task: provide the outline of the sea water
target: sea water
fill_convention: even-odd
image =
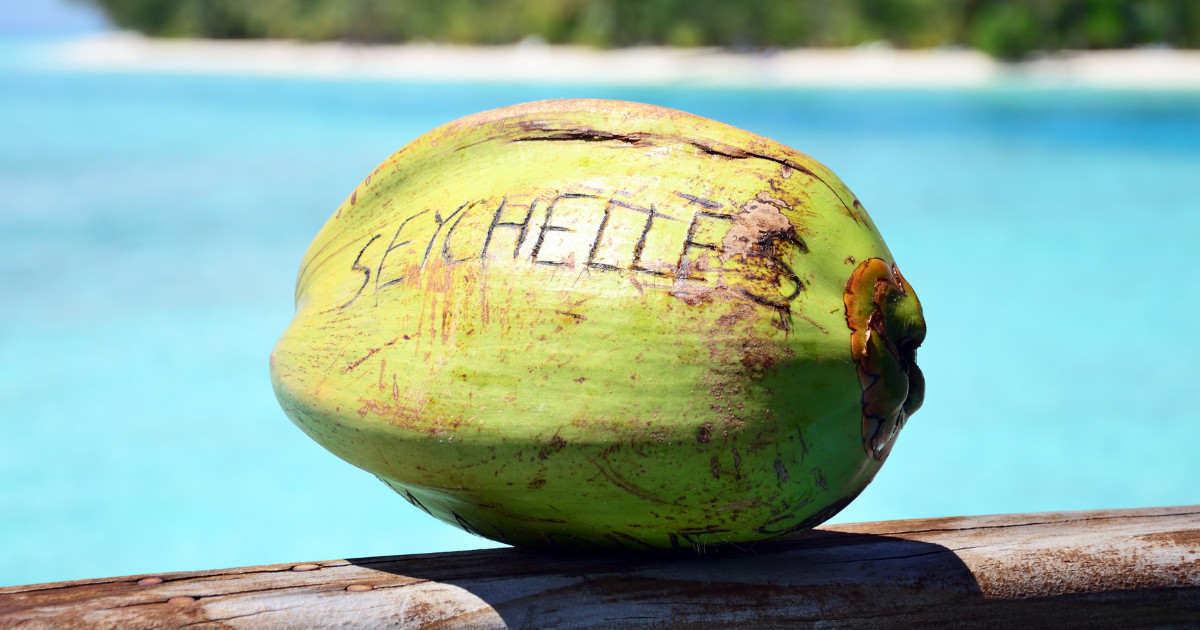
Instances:
[[[363,175],[404,143],[438,124],[476,111],[546,97],[596,97],[642,101],[691,111],[780,140],[831,166],[862,199],[924,304],[930,334],[918,357],[929,384],[925,406],[910,420],[878,478],[836,521],[1197,503],[1200,413],[1193,401],[1200,353],[1197,240],[1200,235],[1200,94],[1006,88],[962,91],[792,90],[452,84],[50,72],[8,55],[0,67],[0,558],[0,585],[178,570],[477,548],[493,544],[431,519],[369,476],[325,452],[290,423],[276,404],[267,376],[267,356],[292,315],[295,272],[311,238]]]

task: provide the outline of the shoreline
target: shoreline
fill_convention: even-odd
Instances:
[[[1157,48],[1059,53],[1016,64],[1001,63],[980,52],[967,49],[903,50],[877,45],[843,49],[789,49],[742,53],[713,48],[685,49],[653,46],[606,50],[528,42],[493,46],[466,46],[426,43],[371,45],[331,42],[307,43],[279,40],[160,40],[125,32],[110,32],[53,43],[43,62],[53,69],[76,71],[205,74],[331,79],[637,86],[747,87],[864,87],[929,89],[1016,86],[1039,88],[1092,88],[1146,90],[1200,90],[1200,51]]]

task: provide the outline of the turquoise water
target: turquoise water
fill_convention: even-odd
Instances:
[[[836,520],[849,521],[1006,512],[1198,503],[1200,421],[1191,401],[1199,355],[1200,287],[1194,273],[1200,222],[1200,95],[1007,88],[981,91],[757,90],[426,84],[45,72],[7,55],[0,65],[0,558],[0,585],[138,573],[482,547],[491,544],[441,524],[310,442],[278,409],[267,378],[267,355],[291,316],[294,274],[309,240],[361,177],[396,148],[436,124],[476,111],[532,99],[571,96],[637,100],[684,109],[776,138],[816,157],[839,173],[865,203],[925,305],[930,334],[919,356],[928,381],[927,405],[910,421],[876,482]]]

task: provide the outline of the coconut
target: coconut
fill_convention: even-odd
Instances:
[[[416,507],[474,534],[517,545],[579,549],[673,549],[756,540],[804,530],[832,516],[862,491],[884,462],[898,432],[922,400],[924,383],[914,357],[925,331],[921,306],[863,207],[836,175],[812,158],[764,137],[686,113],[637,103],[561,99],[514,106],[466,117],[430,131],[396,152],[365,178],[321,229],[303,259],[296,286],[296,314],[271,355],[271,378],[282,408],[297,426],[336,456],[375,475]]]

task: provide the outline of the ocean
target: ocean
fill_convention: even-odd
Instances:
[[[918,357],[928,382],[925,406],[909,421],[879,477],[835,522],[1199,503],[1200,470],[1188,445],[1200,442],[1200,415],[1190,401],[1199,353],[1200,287],[1194,267],[1200,227],[1200,93],[1033,89],[1019,84],[972,90],[752,89],[427,83],[54,71],[38,66],[24,47],[0,44],[0,556],[0,585],[309,560],[473,549],[495,545],[434,520],[365,474],[324,451],[286,420],[267,379],[267,355],[292,315],[295,275],[306,246],[326,219],[368,171],[414,136],[461,115],[524,101],[562,97],[620,98],[682,109],[777,139],[816,158],[837,172],[864,203],[923,302],[930,334]]]

